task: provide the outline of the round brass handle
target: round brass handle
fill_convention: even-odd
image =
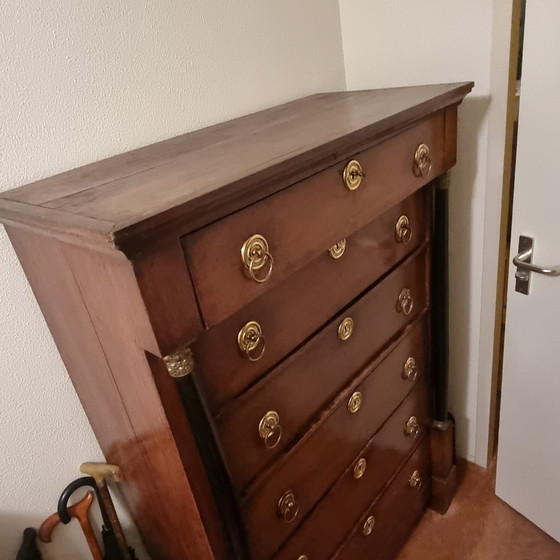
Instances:
[[[360,458],[356,464],[353,471],[353,477],[357,480],[361,478],[362,478],[366,471],[367,465],[367,460],[364,458]]]
[[[412,382],[416,380],[418,374],[418,370],[416,361],[414,357],[409,357],[406,361],[403,366],[403,371],[402,375],[403,379],[407,380]]]
[[[280,499],[278,503],[278,513],[281,518],[287,523],[291,523],[295,520],[299,513],[300,506],[295,497],[295,494],[293,490],[287,490],[284,494]]]
[[[362,531],[364,536],[368,536],[372,533],[376,523],[375,519],[376,518],[372,515],[365,520]]]
[[[343,171],[343,180],[346,187],[351,191],[356,190],[360,185],[365,175],[360,164],[357,160],[351,160],[345,167]]]
[[[265,339],[262,333],[262,329],[259,323],[255,321],[250,321],[241,328],[238,334],[238,345],[240,350],[249,360],[254,362],[260,360],[264,354],[266,347]]]
[[[412,227],[409,218],[405,215],[399,216],[399,218],[395,226],[396,240],[406,246],[411,241],[412,237]]]
[[[258,283],[264,283],[269,279],[272,273],[274,264],[274,260],[270,252],[267,240],[261,234],[255,234],[247,239],[244,243],[241,249],[241,259],[247,274],[252,280]]]
[[[300,555],[297,560],[309,560],[307,555]]]
[[[407,316],[411,314],[414,306],[414,303],[411,291],[409,288],[403,288],[399,294],[398,299],[397,306],[397,310]]]
[[[346,316],[339,325],[337,333],[340,340],[345,341],[349,339],[352,335],[354,328],[354,322],[352,318]]]
[[[412,474],[409,479],[409,484],[411,488],[415,488],[417,489],[421,488],[422,484],[422,478],[420,472],[416,469]]]
[[[330,256],[335,260],[340,259],[343,255],[346,249],[346,239],[341,239],[340,241],[331,247],[330,247],[328,251]]]
[[[361,391],[355,391],[349,399],[347,407],[348,407],[348,411],[352,414],[355,414],[359,410],[361,406],[363,401],[363,397]]]
[[[264,441],[265,446],[269,449],[272,449],[279,444],[283,434],[283,430],[279,422],[279,414],[275,411],[268,411],[259,422],[259,435]]]
[[[414,159],[413,170],[415,176],[424,178],[428,176],[432,168],[432,162],[429,147],[425,144],[420,144],[417,148],[414,155]]]
[[[406,437],[416,438],[420,432],[420,428],[417,417],[411,416],[406,423],[404,432]]]

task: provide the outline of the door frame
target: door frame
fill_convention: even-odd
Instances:
[[[514,127],[517,116],[516,80],[520,35],[520,25],[523,0],[493,0],[492,48],[490,64],[490,82],[491,100],[488,118],[488,139],[485,202],[483,260],[477,387],[477,408],[474,461],[485,468],[495,456],[499,418],[499,401],[503,347],[502,325],[505,318],[506,293],[509,268],[510,207],[512,199],[511,179],[514,150]]]

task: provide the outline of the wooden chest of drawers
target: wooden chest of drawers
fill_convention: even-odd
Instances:
[[[0,199],[0,214],[108,461],[120,465],[126,477],[122,489],[152,557],[174,560],[305,560],[393,558],[430,500],[437,509],[444,509],[452,487],[453,466],[445,400],[445,214],[434,217],[434,192],[442,185],[436,180],[455,163],[457,107],[473,85],[467,83],[316,95],[93,164],[5,193]]]

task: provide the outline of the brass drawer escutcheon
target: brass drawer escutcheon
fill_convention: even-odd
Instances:
[[[238,334],[238,346],[242,353],[251,361],[255,362],[262,358],[266,347],[265,339],[262,333],[262,329],[259,323],[255,321],[250,321],[241,328]]]
[[[282,438],[283,430],[280,424],[279,414],[275,411],[268,411],[259,422],[259,435],[264,441],[265,446],[270,449],[271,449],[277,446]]]
[[[398,299],[397,306],[397,310],[402,313],[406,316],[410,315],[412,311],[414,306],[414,302],[412,294],[410,288],[403,288],[399,294]]]
[[[424,178],[428,176],[432,168],[432,162],[429,147],[425,144],[420,144],[417,148],[415,152],[414,158],[413,171],[415,176]]]
[[[375,517],[372,515],[365,520],[362,531],[364,536],[368,536],[371,535],[375,526]]]
[[[335,260],[340,259],[343,255],[346,249],[346,243],[347,245],[346,239],[342,239],[337,243],[331,247],[330,247],[328,251],[330,256]]]
[[[366,471],[367,465],[367,460],[364,458],[360,458],[358,462],[356,464],[353,471],[353,475],[356,480],[362,478]]]
[[[416,438],[420,432],[420,428],[417,417],[411,416],[407,422],[406,421],[404,433],[408,437]]]
[[[309,560],[307,555],[300,555],[297,560]]]
[[[365,175],[360,164],[357,160],[351,160],[345,167],[343,173],[343,178],[345,186],[351,191],[356,190],[360,185]]]
[[[403,371],[402,375],[403,379],[413,382],[415,381],[418,375],[418,370],[416,361],[414,357],[409,357],[406,361],[403,366]]]
[[[414,488],[419,489],[422,485],[422,478],[420,472],[416,469],[412,474],[409,479],[409,484],[411,488]]]
[[[352,335],[354,328],[354,322],[352,318],[346,317],[340,322],[338,329],[338,338],[343,341],[348,340]]]
[[[247,274],[253,281],[260,283],[266,282],[270,277],[272,273],[274,264],[274,260],[269,250],[269,246],[267,241],[262,235],[256,234],[246,240],[241,249],[241,259]],[[262,270],[262,275],[258,272]]]
[[[351,414],[355,414],[359,410],[361,406],[363,401],[363,397],[361,392],[357,391],[350,396],[348,403],[348,410]]]
[[[395,226],[395,230],[396,238],[397,242],[407,245],[411,241],[412,237],[412,227],[409,218],[405,215],[399,216],[399,218]]]
[[[293,490],[287,490],[284,494],[280,499],[278,503],[278,509],[277,507],[278,515],[287,523],[292,523],[296,518],[298,516],[300,507],[298,502],[296,501],[295,494]]]

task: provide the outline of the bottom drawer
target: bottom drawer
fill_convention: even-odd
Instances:
[[[413,529],[426,506],[430,495],[431,468],[429,438],[425,436],[419,446],[400,470],[390,485],[367,511],[354,529],[350,537],[332,560],[391,560],[395,558]]]

